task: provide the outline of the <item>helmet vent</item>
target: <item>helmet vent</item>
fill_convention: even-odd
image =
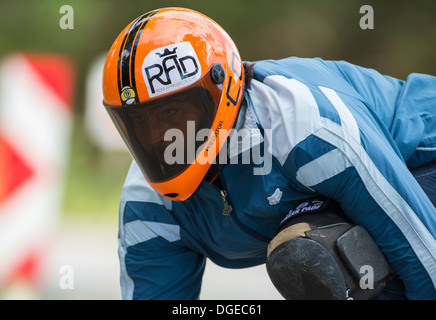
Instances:
[[[212,65],[211,70],[211,76],[213,81],[217,84],[221,84],[224,82],[225,76],[225,71],[223,66],[219,63],[216,63]]]
[[[180,195],[177,193],[168,193],[166,194],[165,195],[165,196],[170,198],[174,198]]]

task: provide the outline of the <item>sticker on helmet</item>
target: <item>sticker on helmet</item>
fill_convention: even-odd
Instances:
[[[127,104],[131,104],[136,101],[135,100],[136,95],[134,90],[129,86],[127,86],[123,88],[121,94],[121,100]]]
[[[145,58],[142,65],[142,72],[150,98],[179,89],[186,86],[190,85],[200,79],[201,75],[201,66],[194,50],[190,42],[183,42],[170,45],[156,49],[150,52]]]

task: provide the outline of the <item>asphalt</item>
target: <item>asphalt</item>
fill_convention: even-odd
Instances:
[[[117,253],[117,228],[116,221],[109,222],[105,220],[77,219],[68,218],[60,222],[55,234],[53,246],[48,252],[41,267],[40,277],[37,282],[37,286],[30,286],[25,283],[19,283],[3,292],[3,298],[10,299],[47,299],[70,300],[79,299],[102,300],[121,300],[119,281],[119,265]],[[200,299],[208,300],[282,300],[282,298],[273,286],[266,273],[265,265],[243,269],[226,269],[218,266],[208,260],[206,266]]]

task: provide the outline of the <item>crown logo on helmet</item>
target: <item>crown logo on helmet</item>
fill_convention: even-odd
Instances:
[[[163,53],[156,52],[156,56],[157,55],[161,58],[166,56],[171,55],[176,53],[177,47],[176,47],[171,51],[167,48],[165,49]]]

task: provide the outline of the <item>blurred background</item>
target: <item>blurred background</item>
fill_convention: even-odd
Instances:
[[[436,1],[307,0],[303,1],[277,0],[163,1],[66,0],[61,2],[52,0],[1,0],[0,5],[0,299],[120,299],[117,242],[118,201],[131,158],[115,132],[101,104],[101,72],[106,53],[121,30],[139,15],[153,9],[170,6],[188,7],[206,14],[225,28],[237,45],[244,60],[277,59],[292,56],[345,60],[402,79],[412,72],[436,74]],[[281,299],[269,282],[264,266],[240,270],[225,270],[208,262],[201,299]],[[364,5],[372,6],[374,13],[374,29],[362,29],[359,23],[364,14],[358,11]]]

